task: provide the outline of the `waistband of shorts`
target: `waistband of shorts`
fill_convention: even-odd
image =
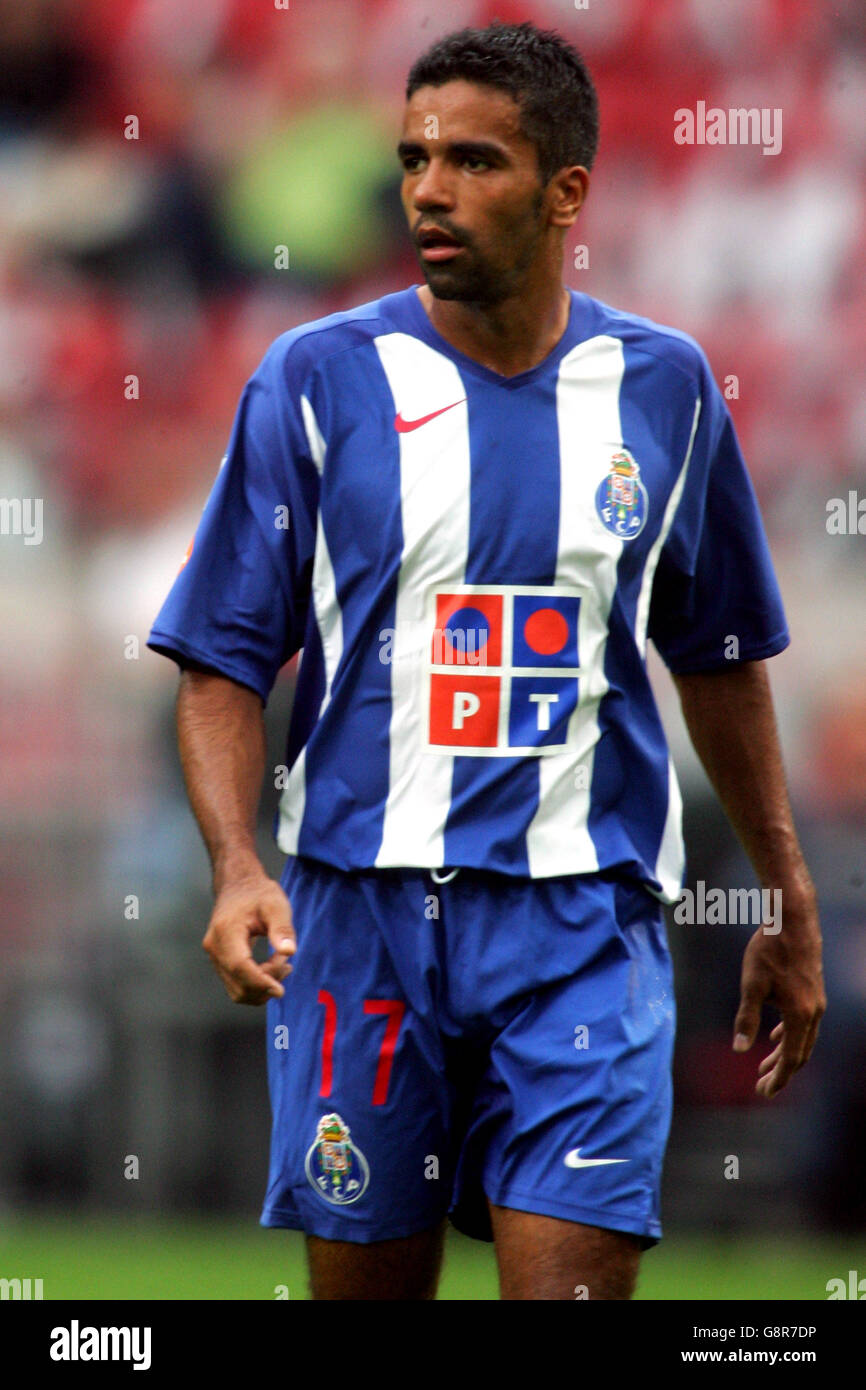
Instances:
[[[510,874],[480,866],[456,865],[425,866],[421,865],[386,866],[367,866],[348,869],[311,855],[296,854],[288,856],[287,865],[296,860],[300,867],[308,866],[311,871],[324,871],[346,878],[367,878],[380,881],[395,880],[409,876],[427,877],[439,887],[452,882],[460,875],[497,882],[504,886],[520,884],[540,886],[562,880],[584,880],[588,882],[606,882],[626,890],[640,890],[659,905],[659,899],[647,883],[624,871],[620,865],[588,873],[533,877],[525,874]]]
[[[461,865],[448,869],[444,867],[440,869],[432,868],[428,871],[432,881],[438,885],[443,885],[454,879],[461,871]],[[440,877],[439,875],[445,875]]]

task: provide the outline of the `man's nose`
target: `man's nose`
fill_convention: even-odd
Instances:
[[[454,195],[449,177],[439,159],[431,158],[424,172],[415,183],[413,191],[413,203],[420,212],[433,207],[454,207]]]

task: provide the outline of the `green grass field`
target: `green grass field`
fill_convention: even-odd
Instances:
[[[0,1277],[43,1278],[44,1299],[274,1300],[278,1286],[287,1286],[290,1300],[308,1298],[302,1238],[294,1233],[262,1230],[253,1222],[172,1222],[113,1220],[4,1219],[0,1243]],[[866,1243],[823,1238],[787,1240],[767,1235],[750,1240],[715,1241],[672,1234],[644,1258],[638,1297],[642,1300],[826,1300],[826,1284],[829,1278],[846,1277],[850,1268],[866,1270]],[[451,1233],[439,1298],[463,1301],[490,1301],[498,1297],[492,1248]]]

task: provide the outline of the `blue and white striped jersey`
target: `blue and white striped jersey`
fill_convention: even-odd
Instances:
[[[551,353],[532,370],[506,379],[452,348],[434,329],[414,287],[293,330],[276,340],[243,392],[229,445],[187,558],[152,628],[148,645],[182,663],[190,658],[256,690],[266,702],[281,665],[303,648],[288,741],[288,776],[274,827],[280,848],[350,869],[395,866],[470,866],[531,878],[616,869],[672,901],[680,891],[683,869],[679,790],[646,671],[648,638],[674,673],[706,671],[780,652],[790,639],[758,509],[725,402],[698,345],[690,338],[572,291],[568,329]]]

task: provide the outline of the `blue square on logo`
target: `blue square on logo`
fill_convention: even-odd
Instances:
[[[576,706],[578,695],[578,681],[576,677],[532,676],[512,676],[509,717],[509,745],[513,747],[537,747],[545,745],[564,745],[566,741],[568,721]]]
[[[513,648],[512,665],[519,666],[560,668],[579,666],[577,637],[580,597],[571,595],[518,595],[514,597],[513,620]]]

